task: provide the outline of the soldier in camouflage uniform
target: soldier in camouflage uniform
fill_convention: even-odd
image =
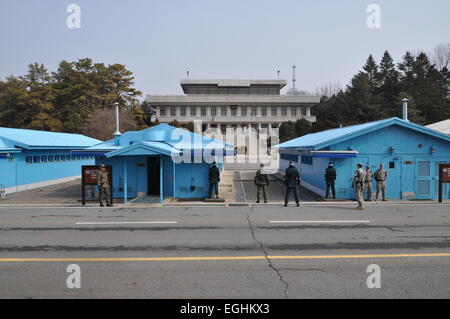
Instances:
[[[364,192],[365,194],[367,190],[367,201],[371,201],[372,195],[372,187],[373,173],[370,168],[370,165],[366,165],[365,175],[364,186]]]
[[[376,181],[376,200],[378,201],[380,190],[382,194],[382,201],[387,201],[386,196],[386,185],[387,173],[384,169],[384,165],[382,162],[379,169],[375,172],[374,177]]]
[[[363,169],[362,170],[363,165],[362,163],[358,163],[357,165],[357,169],[354,174],[354,178],[352,184],[353,189],[354,188],[355,192],[355,196],[358,203],[357,210],[362,210],[364,209],[363,205],[364,199],[363,200],[364,187],[365,173]]]
[[[262,192],[264,199],[264,203],[267,203],[266,188],[269,184],[269,178],[267,174],[264,170],[264,164],[260,164],[260,169],[256,172],[255,181],[254,180],[256,187],[257,185],[257,199],[256,203],[260,203],[260,193]]]
[[[99,191],[99,198],[100,206],[104,207],[103,201],[106,200],[107,206],[112,206],[112,204],[110,200],[109,183],[109,174],[106,170],[105,164],[101,164],[103,165],[100,165],[100,170],[98,173],[97,179],[97,183]]]

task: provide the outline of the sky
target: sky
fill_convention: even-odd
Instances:
[[[314,0],[127,0],[0,0],[0,80],[8,76],[25,74],[28,64],[36,62],[44,64],[49,71],[54,71],[61,60],[72,61],[87,57],[106,64],[121,63],[134,73],[136,88],[146,94],[182,94],[179,82],[189,69],[190,79],[218,78],[257,79],[276,79],[278,69],[281,79],[289,80],[284,92],[292,85],[292,65],[296,65],[296,89],[311,91],[328,82],[339,82],[343,87],[361,69],[370,53],[379,62],[384,51],[388,50],[398,63],[407,50],[423,50],[430,53],[437,44],[450,42],[450,0],[444,0]],[[69,28],[66,21],[72,13],[66,10],[71,3],[80,7],[80,28]],[[371,4],[379,5],[380,28],[369,28],[366,21],[375,13],[366,11]]]

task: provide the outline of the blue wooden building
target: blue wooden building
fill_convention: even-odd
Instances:
[[[89,156],[73,156],[70,152],[74,149],[79,149],[86,148],[99,143],[101,141],[83,135],[42,131],[0,127],[0,187],[6,194],[55,184],[72,180],[80,177],[80,173],[81,165],[89,165],[94,163],[94,158]]]
[[[192,133],[184,129],[176,128],[165,123],[139,131],[129,131],[110,140],[84,150],[75,151],[72,153],[81,156],[95,156],[97,165],[104,164],[113,166],[113,197],[123,199],[126,203],[129,198],[143,197],[156,198],[161,202],[167,197],[182,198],[205,198],[209,194],[208,171],[213,161],[217,162],[219,169],[223,170],[223,157],[227,155],[235,155],[232,146],[221,141],[210,139],[198,134]]]
[[[320,195],[324,196],[326,187],[324,179],[324,172],[329,162],[333,162],[337,171],[336,190],[336,197],[343,199],[353,199],[354,195],[351,183],[358,161],[371,166],[372,171],[378,169],[380,163],[384,163],[385,169],[388,173],[387,188],[387,197],[393,199],[430,199],[438,197],[438,168],[440,163],[450,163],[450,136],[434,130],[397,118],[390,118],[384,120],[324,131],[303,136],[274,146],[280,150],[280,169],[284,170],[290,160],[294,161],[301,172],[302,185]],[[444,185],[444,198],[450,198],[450,185]]]

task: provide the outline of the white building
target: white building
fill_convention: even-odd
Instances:
[[[225,129],[233,128],[238,131],[245,132],[250,126],[258,131],[264,128],[269,135],[275,135],[281,123],[304,118],[311,122],[316,122],[316,117],[311,114],[311,108],[319,102],[320,98],[316,96],[290,95],[281,95],[280,90],[288,83],[284,80],[215,80],[211,79],[203,80],[186,79],[179,81],[185,95],[148,95],[146,100],[156,111],[156,116],[161,123],[169,123],[175,119],[181,124],[194,123],[196,131],[216,130],[225,135]]]

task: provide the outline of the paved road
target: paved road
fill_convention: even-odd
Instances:
[[[279,205],[244,207],[227,207],[97,208],[40,208],[0,207],[0,297],[27,298],[44,298],[53,297],[76,298],[132,297],[161,298],[346,298],[350,297],[375,298],[450,298],[450,205],[422,204],[369,204],[364,212],[353,210],[354,204],[342,203],[326,203],[284,208]],[[81,269],[81,289],[69,289],[66,285],[67,274],[66,269],[69,264],[78,264]],[[369,289],[365,283],[369,275],[366,271],[369,264],[378,264],[381,269],[381,288]]]

